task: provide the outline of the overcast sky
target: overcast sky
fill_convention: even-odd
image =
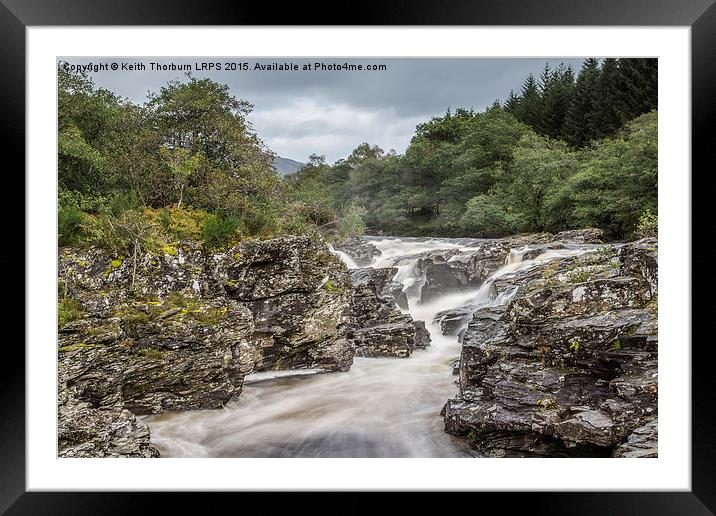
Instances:
[[[138,59],[66,58],[59,59],[74,64],[118,63],[119,70],[101,70],[91,74],[96,84],[138,103],[144,103],[149,91],[156,91],[170,80],[186,78],[183,71],[157,71],[151,69],[149,62],[192,66],[194,78],[207,77],[228,85],[235,96],[253,103],[254,109],[249,118],[255,131],[271,149],[281,156],[304,162],[311,153],[325,155],[329,162],[345,157],[360,143],[366,142],[402,153],[408,145],[417,124],[458,107],[482,110],[498,98],[505,100],[511,89],[518,91],[529,72],[538,75],[548,60],[553,67],[563,61],[578,71],[583,59],[567,58],[513,58],[347,59],[337,58],[305,59],[143,58]],[[386,71],[302,70],[306,63],[386,64]],[[248,63],[249,70],[195,70],[197,63]],[[292,63],[299,66],[299,71],[275,71],[253,70],[255,64]],[[121,70],[121,63],[144,63],[146,70]]]

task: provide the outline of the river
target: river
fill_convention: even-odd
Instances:
[[[372,267],[398,266],[395,280],[404,284],[410,306],[408,312],[417,320],[424,320],[431,335],[431,346],[424,350],[417,350],[408,358],[356,358],[350,371],[344,373],[301,371],[288,375],[282,372],[248,375],[241,395],[221,409],[165,413],[144,418],[151,428],[152,443],[164,457],[458,457],[476,456],[462,440],[444,433],[440,411],[446,400],[457,393],[456,378],[452,373],[452,364],[459,357],[460,347],[455,336],[443,336],[433,318],[440,311],[469,304],[474,308],[508,302],[510,291],[497,298],[491,297],[489,285],[494,279],[534,265],[535,261],[521,260],[525,249],[513,250],[503,267],[492,275],[482,286],[469,291],[451,293],[424,304],[418,302],[418,288],[423,279],[416,271],[418,254],[439,249],[460,249],[467,252],[481,241],[472,239],[387,238],[368,238],[383,253],[373,259]],[[583,253],[584,249],[575,248],[546,252],[539,256],[538,261]],[[336,252],[350,269],[356,264],[346,255]]]

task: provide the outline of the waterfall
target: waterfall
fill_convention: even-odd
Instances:
[[[455,378],[452,374],[452,363],[460,356],[460,346],[456,337],[442,335],[435,315],[447,309],[466,307],[472,312],[486,306],[508,303],[517,290],[517,285],[495,296],[494,281],[551,259],[584,253],[584,249],[548,250],[530,260],[523,260],[529,247],[510,251],[503,266],[478,287],[449,293],[425,303],[419,303],[420,291],[425,279],[418,269],[420,254],[427,251],[456,249],[462,253],[469,253],[480,241],[472,239],[368,238],[382,253],[373,259],[372,267],[396,267],[395,281],[402,283],[409,300],[408,312],[414,319],[425,321],[432,340],[430,348],[415,351],[409,358],[355,358],[351,369],[346,373],[250,375],[240,396],[228,403],[224,409],[166,413],[145,418],[150,425],[153,443],[165,457],[456,457],[475,455],[463,441],[446,434],[440,411],[446,400],[456,394]],[[350,268],[357,268],[356,262],[343,252],[331,249]]]
[[[347,267],[349,269],[355,269],[359,267],[353,258],[345,252],[334,249],[332,245],[329,244],[328,246],[331,253],[332,253],[339,257]]]

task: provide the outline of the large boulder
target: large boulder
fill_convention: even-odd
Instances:
[[[220,407],[240,393],[245,375],[257,371],[303,368],[345,371],[351,366],[355,349],[347,334],[351,285],[346,267],[324,246],[302,237],[287,237],[265,241],[245,242],[223,253],[210,254],[189,244],[164,249],[159,253],[146,253],[135,260],[118,257],[99,249],[61,249],[60,254],[59,402],[60,414],[66,414],[60,433],[60,453],[76,456],[107,455],[147,456],[155,453],[144,446],[145,430],[130,414],[149,414],[163,411]],[[93,435],[83,428],[91,423],[99,425]]]
[[[655,453],[648,432],[637,430],[657,419],[657,325],[654,311],[649,308],[650,295],[643,279],[621,273],[616,252],[610,247],[586,256],[553,261],[511,277],[516,294],[508,304],[476,310],[464,333],[459,367],[459,395],[447,402],[443,412],[447,432],[465,437],[482,452],[494,456],[639,456],[637,449],[645,449],[643,456]]]
[[[353,289],[350,311],[351,331],[349,336],[354,342],[357,356],[382,357],[391,356],[404,358],[410,356],[415,349],[420,349],[429,345],[430,337],[423,321],[414,321],[410,315],[402,313],[396,301],[399,299],[407,305],[407,299],[403,299],[402,285],[395,283],[392,279],[398,269],[392,268],[366,268],[350,270],[350,275]]]
[[[223,284],[227,297],[245,305],[252,312],[254,328],[251,337],[252,341],[260,344],[254,348],[252,371],[279,369],[312,368],[347,371],[352,363],[353,347],[346,337],[351,290],[350,278],[342,262],[324,246],[315,244],[308,237],[283,237],[265,241],[247,242],[214,259],[216,265],[213,272]]]

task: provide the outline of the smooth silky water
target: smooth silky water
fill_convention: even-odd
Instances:
[[[459,357],[460,347],[455,336],[442,336],[438,325],[431,322],[438,312],[468,304],[474,308],[508,302],[512,290],[494,299],[489,296],[492,279],[535,265],[535,261],[522,261],[526,248],[511,252],[504,266],[478,288],[446,295],[426,304],[420,304],[416,296],[424,280],[416,271],[418,253],[440,249],[468,250],[480,241],[467,239],[369,238],[371,242],[383,252],[373,260],[372,267],[396,266],[398,270],[395,279],[406,286],[412,318],[425,321],[432,338],[430,348],[414,351],[410,358],[355,358],[351,369],[344,373],[307,371],[258,373],[247,377],[241,394],[221,409],[172,412],[142,418],[150,425],[152,441],[163,457],[466,457],[475,455],[462,440],[446,434],[440,411],[446,400],[457,393],[456,376],[452,376],[452,364]],[[584,248],[545,252],[536,259],[541,261],[584,253]],[[334,251],[351,269],[356,263],[343,253]]]

